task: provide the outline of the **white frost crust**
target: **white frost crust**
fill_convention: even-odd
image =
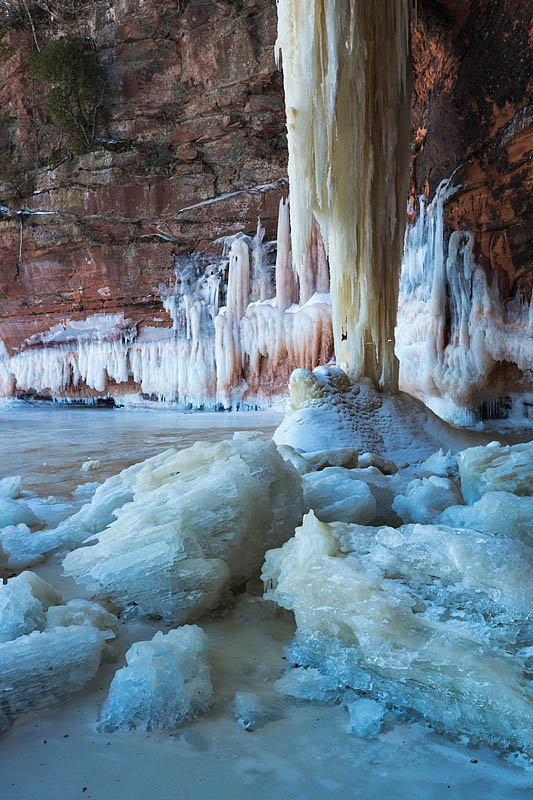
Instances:
[[[373,697],[413,711],[452,735],[460,734],[533,753],[531,719],[533,692],[530,675],[531,607],[530,587],[533,579],[533,551],[523,543],[507,536],[433,525],[406,525],[398,529],[322,523],[310,512],[294,537],[280,549],[268,552],[262,574],[267,589],[266,596],[295,613],[298,631],[290,655],[292,662],[315,668],[358,691],[369,692]]]
[[[258,574],[266,549],[288,539],[303,513],[303,499],[300,477],[290,464],[284,462],[273,443],[258,440],[246,434],[236,434],[233,439],[214,444],[199,442],[183,451],[170,450],[124,471],[117,478],[131,486],[133,500],[115,511],[116,520],[95,536],[96,544],[71,551],[63,562],[65,572],[84,585],[97,597],[109,597],[120,607],[136,604],[143,613],[160,616],[178,622],[188,621],[217,606],[230,586],[241,585]],[[104,496],[107,482],[97,490],[91,504],[93,516],[98,517],[99,492]]]
[[[0,529],[14,525],[25,524],[29,526],[34,526],[39,524],[39,519],[27,505],[18,500],[14,500],[3,497],[0,497]]]
[[[137,642],[126,653],[126,666],[115,673],[101,717],[100,728],[104,730],[121,728],[128,729],[140,727],[147,730],[173,728],[204,713],[211,705],[212,689],[208,659],[208,637],[197,625],[187,625],[165,634],[157,632],[151,641]]]

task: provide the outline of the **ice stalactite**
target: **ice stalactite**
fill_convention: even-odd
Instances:
[[[330,262],[334,338],[337,362],[354,379],[365,376],[387,391],[397,390],[397,371],[393,340],[403,235],[403,211],[407,187],[410,83],[409,41],[411,0],[382,0],[377,4],[351,0],[278,0],[278,50],[282,52],[287,115],[293,256],[297,270],[301,271],[312,232],[313,214],[318,222]]]
[[[400,360],[400,381],[402,388],[421,399],[438,413],[457,422],[473,422],[482,403],[508,394],[507,381],[498,380],[498,371],[501,365],[514,365],[516,375],[513,382],[517,390],[530,388],[533,382],[531,362],[533,327],[530,320],[530,308],[517,297],[505,303],[501,301],[497,283],[489,283],[483,269],[476,263],[474,255],[474,235],[468,231],[453,231],[447,243],[444,228],[444,208],[447,201],[457,190],[447,181],[443,181],[431,203],[422,195],[417,220],[407,231],[401,281],[396,339],[396,351]],[[531,396],[516,397],[514,413],[517,417],[526,418]]]

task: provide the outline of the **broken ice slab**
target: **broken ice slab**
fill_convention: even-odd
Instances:
[[[273,442],[260,440],[245,434],[236,434],[233,439],[213,444],[201,442],[181,451],[171,450],[135,466],[135,480],[132,484],[133,500],[115,511],[116,520],[96,536],[97,544],[72,551],[63,562],[65,572],[99,598],[108,597],[122,609],[135,604],[143,613],[184,623],[219,605],[228,588],[241,586],[259,574],[265,551],[286,541],[302,518],[303,502],[300,476],[279,454]],[[105,489],[107,482],[96,493],[91,504],[97,517],[100,492]]]
[[[368,524],[375,518],[377,510],[375,499],[367,483],[357,479],[352,470],[339,467],[328,467],[320,471],[308,473],[302,476],[302,482],[306,507],[313,510],[318,518],[326,522],[335,521],[355,522],[361,524]]]
[[[115,673],[101,716],[100,727],[102,731],[114,730],[118,728],[129,729],[140,727],[147,730],[158,728],[171,729],[204,713],[211,705],[212,689],[208,659],[209,646],[206,634],[196,625],[187,625],[170,631],[165,636],[160,630],[151,641],[136,642],[126,653],[127,665]]]
[[[10,476],[0,479],[0,498],[9,499],[15,499],[19,497],[22,483],[22,479],[20,475],[15,476]]]
[[[420,716],[439,730],[533,753],[533,694],[531,644],[533,635],[531,615],[533,574],[533,550],[522,542],[502,535],[430,525],[405,525],[399,529],[321,522],[310,512],[291,541],[267,554],[262,576],[268,588],[266,596],[295,613],[297,634],[288,656],[293,663],[313,668],[345,685]]]
[[[512,445],[503,445],[497,442],[493,442],[488,445],[466,449],[459,453],[458,461],[462,493],[467,503],[471,504],[480,498],[484,493],[492,491],[508,491],[520,496],[533,496],[533,442],[529,442]]]
[[[435,521],[445,508],[463,503],[463,498],[460,491],[450,479],[434,475],[427,478],[415,479],[409,483],[404,494],[397,495],[393,503],[392,507],[401,518],[404,523],[418,523],[429,524]]]
[[[0,497],[0,529],[11,525],[26,524],[30,526],[34,526],[39,524],[39,520],[27,505],[19,501]]]
[[[0,730],[6,728],[11,717],[26,710],[44,707],[79,689],[96,674],[99,667],[105,642],[114,637],[117,619],[98,604],[83,600],[72,600],[61,606],[61,597],[52,586],[31,572],[24,572],[0,586]]]
[[[459,528],[469,528],[491,533],[502,533],[512,538],[519,539],[529,546],[533,546],[533,496],[519,496],[507,491],[488,491],[482,497],[470,506],[460,505],[448,507],[438,518],[439,523]]]
[[[91,626],[69,626],[37,631],[0,644],[0,704],[7,718],[31,709],[42,708],[82,688],[96,673],[100,665],[103,648],[108,634]]]

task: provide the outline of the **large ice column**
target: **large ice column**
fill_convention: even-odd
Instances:
[[[397,390],[397,370],[393,344],[404,221],[404,206],[407,189],[410,84],[409,43],[411,0],[380,0],[379,4],[357,0],[278,0],[278,49],[282,52],[287,115],[293,256],[298,270],[303,266],[314,213],[318,221],[330,262],[336,360],[352,378],[367,376],[384,389]]]
[[[279,209],[277,235],[276,278],[276,307],[282,310],[289,308],[296,300],[296,280],[292,266],[289,201],[282,198],[279,205]]]

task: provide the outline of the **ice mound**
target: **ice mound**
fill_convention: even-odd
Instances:
[[[443,511],[437,522],[457,528],[469,528],[491,533],[502,533],[513,538],[519,539],[533,548],[533,497],[518,496],[510,492],[500,491],[491,491],[484,494],[472,506],[456,505],[452,506]]]
[[[339,521],[352,522],[364,525],[372,521],[376,515],[376,501],[368,485],[353,475],[351,470],[340,467],[326,467],[325,469],[302,476],[302,482],[306,507],[313,510],[318,518],[325,522]]]
[[[0,543],[5,554],[6,564],[12,570],[24,569],[32,566],[43,560],[44,554],[49,546],[49,536],[44,532],[31,532],[29,527],[22,522],[17,525],[10,525],[0,530]]]
[[[122,728],[129,729],[140,727],[147,730],[158,728],[173,728],[204,713],[211,705],[212,689],[208,659],[208,637],[197,625],[187,625],[175,630],[170,630],[165,636],[160,630],[151,640],[133,644],[126,654],[127,665],[115,673],[102,713],[100,725],[101,730]]]
[[[19,524],[25,524],[29,526],[34,526],[39,524],[39,520],[29,507],[20,501],[4,498],[0,498],[0,529],[10,526],[15,526]]]
[[[66,573],[85,585],[96,597],[110,597],[120,608],[136,604],[142,612],[180,623],[190,621],[219,604],[228,588],[242,585],[259,573],[265,551],[286,541],[300,521],[303,511],[303,497],[300,477],[291,465],[283,460],[272,441],[261,441],[247,434],[236,434],[233,439],[213,444],[201,442],[181,451],[168,450],[159,457],[135,465],[135,480],[132,484],[133,501],[114,511],[117,519],[95,537],[97,544],[70,552],[63,562]],[[105,484],[96,492],[91,504],[97,513],[99,492],[105,488]]]
[[[533,753],[531,654],[531,589],[533,577],[533,550],[521,542],[502,535],[430,525],[406,525],[399,529],[322,523],[310,512],[293,538],[281,548],[267,553],[262,577],[268,587],[266,596],[295,613],[298,633],[288,655],[293,663],[309,667],[379,701],[414,712],[438,729]]]
[[[393,502],[392,507],[405,523],[418,523],[429,524],[435,521],[442,511],[450,506],[464,503],[461,493],[452,481],[447,478],[433,475],[428,478],[416,479],[408,484],[406,493],[397,496]]]
[[[533,495],[533,442],[522,443],[514,445],[502,445],[497,442],[493,442],[486,446],[470,448],[459,453],[458,461],[462,493],[467,503],[471,504],[480,498],[484,493],[494,491],[508,491],[520,496]]]
[[[61,597],[52,586],[30,572],[24,572],[0,586],[0,695],[2,699],[0,717],[0,729],[5,729],[11,717],[30,709],[42,708],[79,689],[96,674],[99,667],[105,642],[114,637],[117,619],[98,604],[75,599],[61,606]]]
[[[19,497],[22,483],[22,479],[20,475],[16,476],[10,476],[0,479],[0,498],[9,499],[15,499]]]
[[[283,422],[275,433],[274,439],[278,445],[289,445],[298,450],[308,452],[331,449],[332,441],[338,447],[354,448],[359,452],[369,452],[399,463],[426,458],[442,445],[458,450],[465,445],[462,436],[447,425],[418,401],[403,393],[390,395],[377,391],[370,380],[364,378],[354,384],[341,369],[334,367],[318,367],[313,371],[298,369],[292,373],[289,386],[291,395]]]

